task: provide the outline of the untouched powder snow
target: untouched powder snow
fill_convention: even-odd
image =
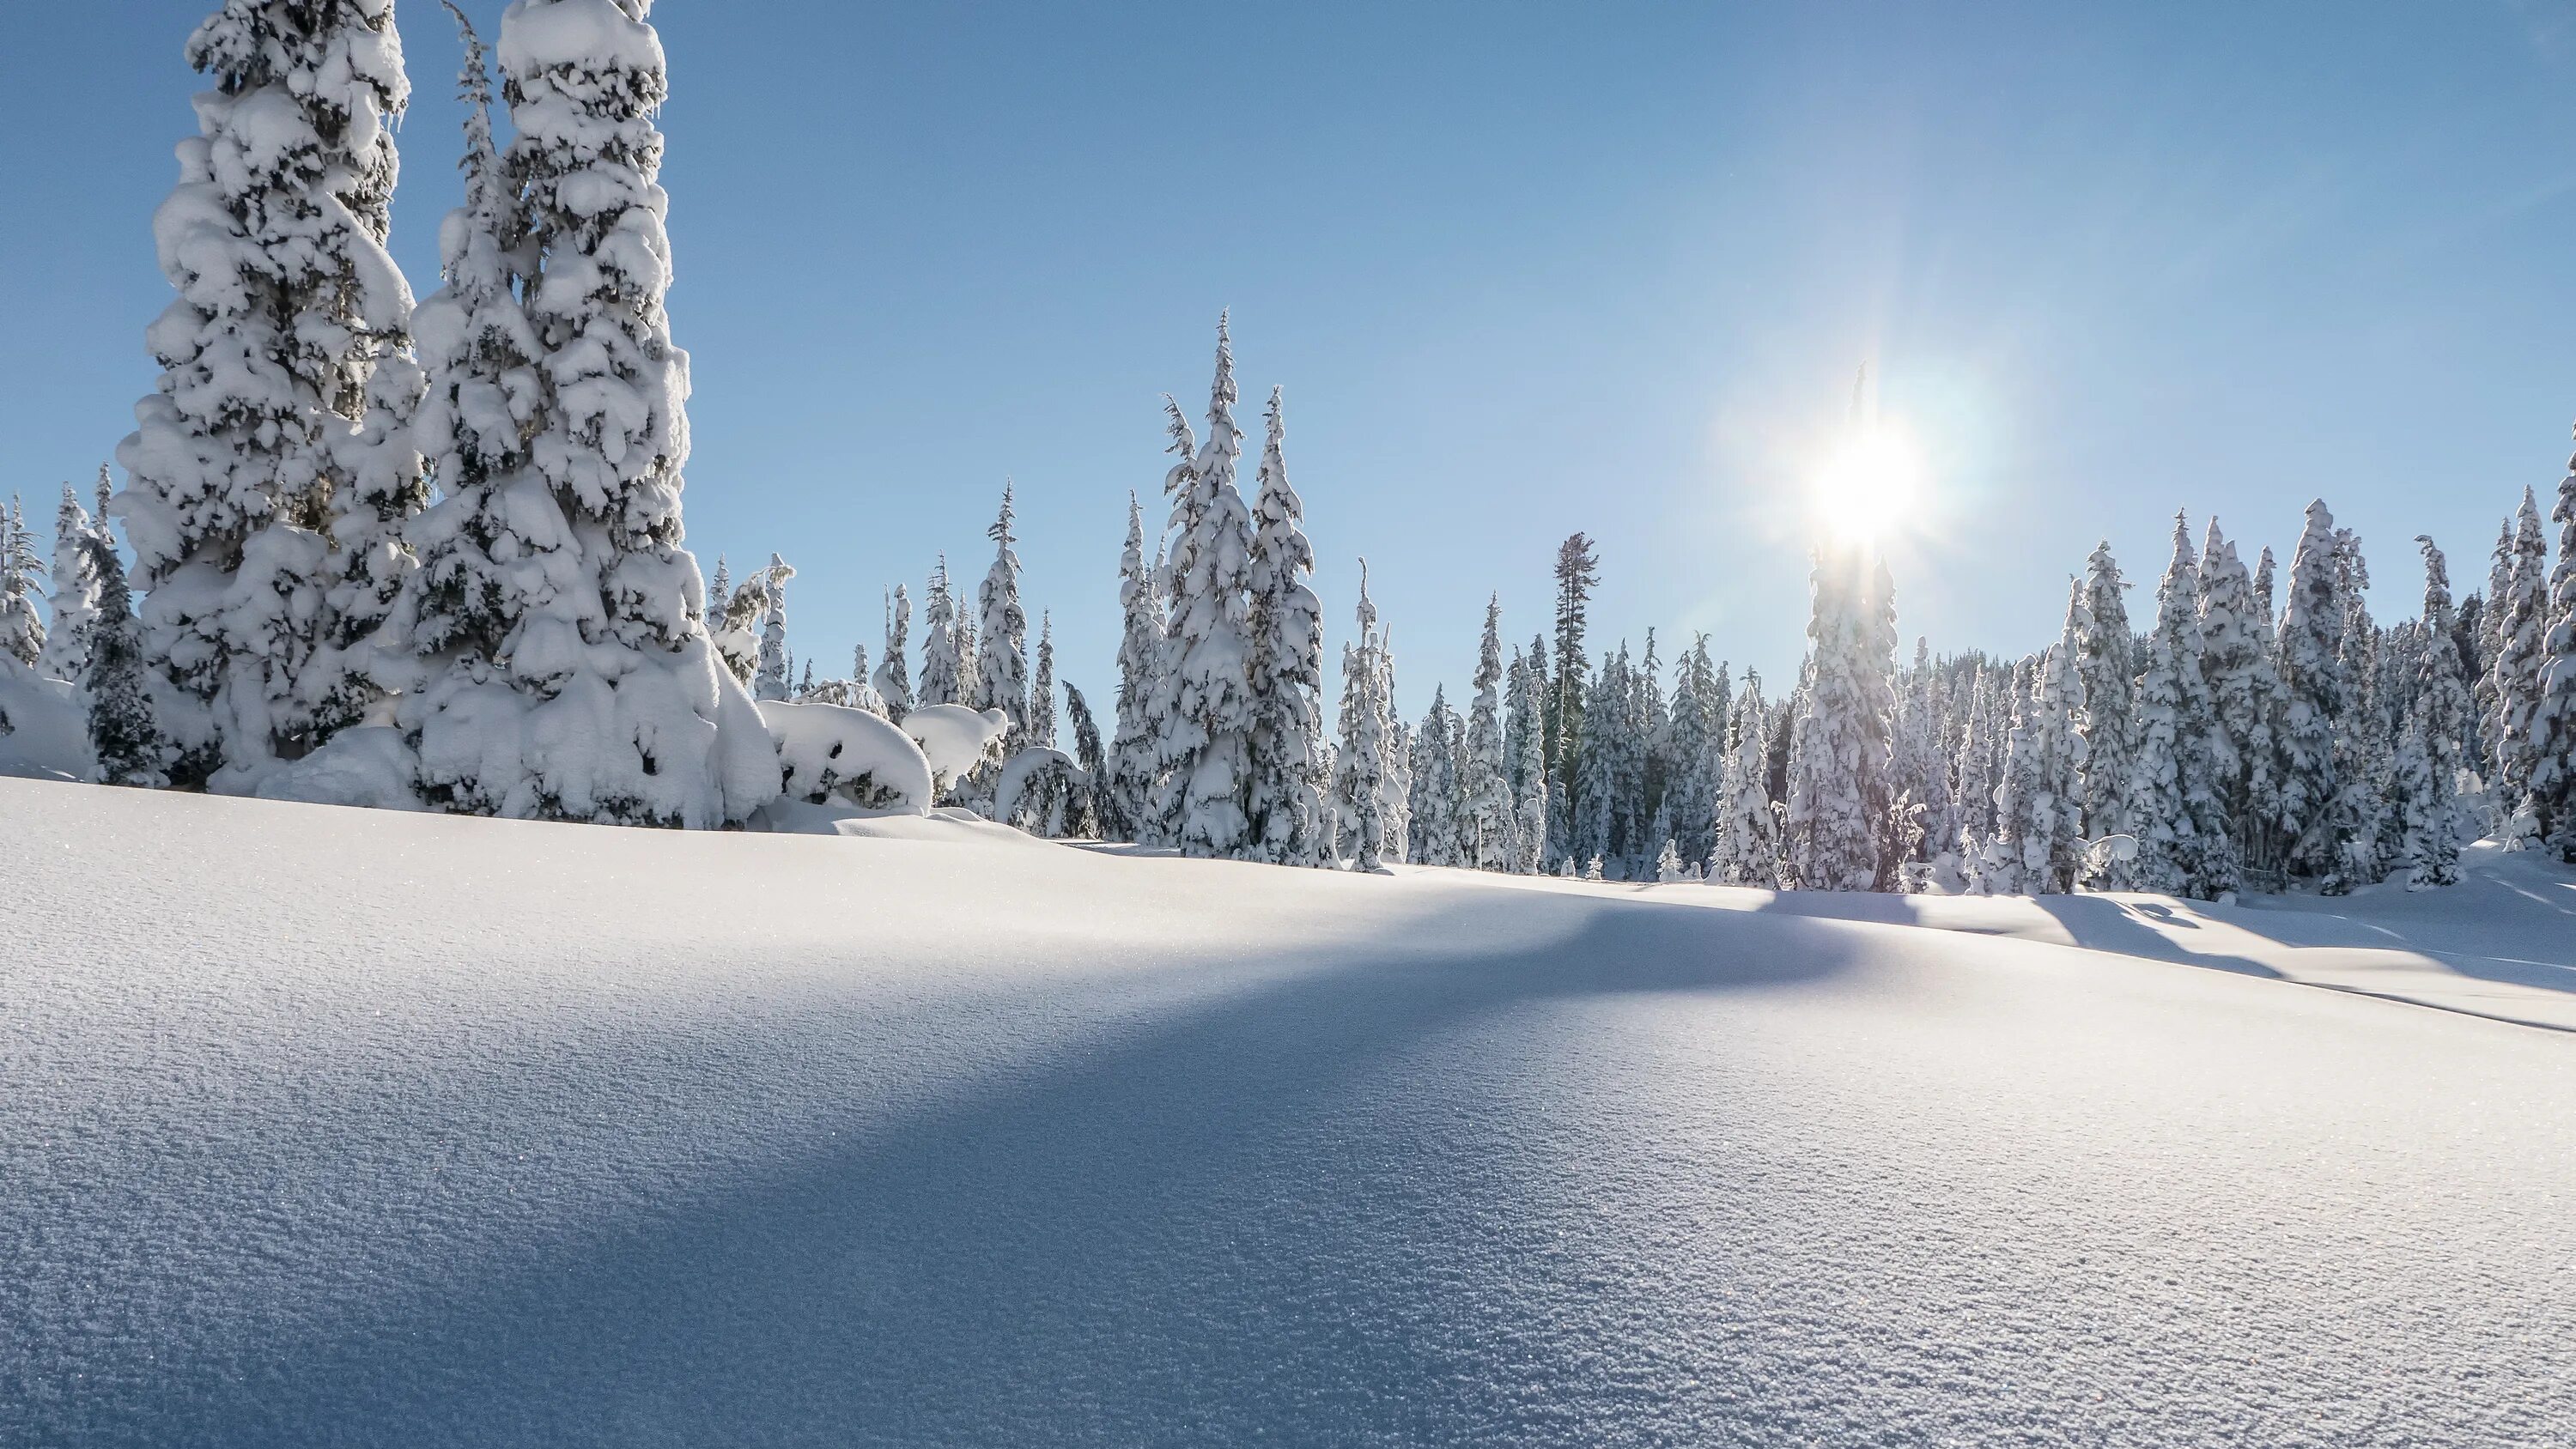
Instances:
[[[663,832],[485,821],[0,779],[0,1445],[1520,1444],[2443,1445],[2576,1439],[2576,1036],[2038,941],[1671,902],[1703,887],[1518,889],[1448,871],[1369,877],[1014,843],[916,816],[893,839]]]

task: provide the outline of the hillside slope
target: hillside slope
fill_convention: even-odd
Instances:
[[[1135,857],[1003,841],[671,834],[395,815],[0,779],[0,1444],[1610,1443],[2379,1444],[2576,1441],[2576,1036],[2034,941],[1411,873],[1390,879]]]

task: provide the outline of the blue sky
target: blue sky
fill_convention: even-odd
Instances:
[[[1709,630],[1718,654],[1777,676],[1795,667],[1805,609],[1802,483],[1866,359],[1884,412],[1919,440],[1933,477],[1922,513],[1894,543],[1902,628],[1942,647],[2028,651],[2053,636],[2068,574],[2103,536],[2149,595],[2176,506],[2287,551],[2305,500],[2322,493],[2371,546],[2383,618],[2413,608],[2412,534],[2434,532],[2465,592],[2519,489],[2559,478],[2575,413],[2576,9],[2566,5],[1746,5],[854,6],[817,0],[663,0],[678,337],[695,355],[688,528],[702,559],[789,556],[794,647],[833,663],[878,635],[881,588],[922,579],[939,549],[972,580],[1004,476],[1018,480],[1029,605],[1056,611],[1065,674],[1102,702],[1111,690],[1125,493],[1160,483],[1160,393],[1203,407],[1215,314],[1231,306],[1249,420],[1272,382],[1288,388],[1289,444],[1338,649],[1362,553],[1397,639],[1405,708],[1464,685],[1489,590],[1517,640],[1541,627],[1555,541],[1587,529],[1604,555],[1596,637]],[[153,376],[142,329],[167,299],[147,233],[195,87],[179,53],[206,0],[30,0],[0,61],[0,486],[38,502],[109,454]],[[401,3],[416,100],[406,124],[395,250],[422,295],[436,288],[435,224],[456,197],[455,37],[434,5]],[[488,34],[502,4],[470,0]]]

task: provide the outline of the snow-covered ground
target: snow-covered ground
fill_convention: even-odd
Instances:
[[[2576,1036],[2246,974],[2366,945],[2453,973],[2545,994],[2566,988],[2576,881],[2526,861],[2485,861],[2460,893],[2173,913],[2153,901],[1917,903],[1491,881],[1443,871],[1360,877],[1046,847],[929,818],[853,835],[693,835],[469,820],[0,781],[0,1444],[962,1444],[1467,1443],[2454,1444],[2576,1442]],[[1932,911],[1946,929],[1827,918],[1818,912]]]

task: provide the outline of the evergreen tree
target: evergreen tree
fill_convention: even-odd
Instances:
[[[1955,765],[1958,831],[1953,841],[1965,872],[1977,874],[1996,830],[1996,793],[2000,780],[1996,762],[1998,751],[1998,703],[2001,697],[1991,670],[1979,668],[1970,680],[1968,713]]]
[[[1893,647],[1892,590],[1883,590],[1884,571],[1860,549],[1818,549],[1812,557],[1809,685],[1793,732],[1784,833],[1784,880],[1799,889],[1869,890],[1882,882],[1881,831],[1891,801],[1887,790],[1893,725],[1890,674]]]
[[[2083,785],[2083,835],[2088,838],[2133,834],[2150,826],[2130,818],[2133,743],[2140,727],[2132,674],[2133,634],[2125,604],[2126,583],[2105,539],[2090,556],[2079,612],[2076,666],[2084,697],[2077,727],[2086,744],[2087,764]],[[2102,889],[2130,889],[2127,871],[2108,862],[2105,871],[2091,883]],[[2180,557],[2189,556],[2188,542],[2180,542]]]
[[[964,698],[955,605],[943,552],[929,580],[925,616],[925,632],[921,675],[916,694],[917,707],[962,703]]]
[[[1959,814],[1950,788],[1950,757],[1943,747],[1942,692],[1939,674],[1931,662],[1927,640],[1918,638],[1914,664],[1905,682],[1892,759],[1897,797],[1917,808],[1915,845],[1908,859],[1927,870],[1942,855],[1956,848]]]
[[[1231,412],[1237,399],[1227,324],[1221,316],[1206,440],[1180,479],[1171,519],[1170,614],[1164,655],[1170,671],[1163,687],[1171,702],[1159,757],[1166,775],[1161,814],[1175,842],[1188,855],[1224,858],[1242,856],[1249,845],[1250,740],[1256,716],[1248,671],[1252,642],[1246,634],[1251,538],[1250,518],[1235,481],[1241,445]]]
[[[2549,581],[2548,623],[2539,654],[2539,684],[2530,710],[2528,779],[2537,832],[2547,845],[2566,863],[2576,864],[2576,460],[2570,460],[2569,474],[2561,483],[2550,517],[2560,525],[2558,559]]]
[[[2498,708],[2494,670],[2503,645],[2503,633],[2516,565],[2515,518],[2510,514],[2502,520],[2492,555],[2487,587],[2483,596],[2476,652],[2469,658],[2473,706],[2480,728],[2473,743],[2480,771],[2492,781],[2495,770],[2494,749]]]
[[[1250,684],[1255,720],[1251,738],[1249,857],[1280,864],[1313,865],[1323,857],[1321,700],[1323,645],[1320,601],[1308,584],[1315,558],[1302,529],[1302,503],[1290,483],[1284,461],[1284,423],[1282,390],[1274,388],[1266,411],[1266,436],[1253,519],[1249,587]]]
[[[37,673],[47,678],[77,681],[85,678],[96,614],[99,583],[88,544],[94,525],[72,486],[66,482],[58,510],[51,571],[52,589],[47,603],[50,620],[39,657],[33,661]]]
[[[2534,494],[2527,487],[2516,517],[2508,576],[2503,591],[2495,596],[2494,657],[2489,678],[2488,734],[2495,795],[2502,810],[2515,818],[2504,833],[2509,849],[2528,844],[2533,721],[2540,694],[2548,611],[2546,540]]]
[[[1411,806],[1415,751],[1412,731],[1401,718],[1394,703],[1398,696],[1391,628],[1382,631],[1376,658],[1381,675],[1380,696],[1386,703],[1388,744],[1383,806],[1389,854],[1399,860],[1411,860],[1412,817]]]
[[[1027,681],[1026,624],[1019,588],[1020,562],[1015,551],[1013,487],[1007,480],[998,515],[986,534],[996,544],[996,556],[981,586],[978,597],[980,628],[976,651],[972,706],[979,710],[1001,710],[1009,723],[1002,745],[1007,758],[1028,744],[1030,700]]]
[[[1356,616],[1358,625],[1355,641],[1345,646],[1343,658],[1344,687],[1339,716],[1340,736],[1333,779],[1333,807],[1337,854],[1359,872],[1380,872],[1389,847],[1385,803],[1390,780],[1386,757],[1391,747],[1389,702],[1384,692],[1386,673],[1378,656],[1381,641],[1375,611],[1367,590],[1367,565],[1363,558]]]
[[[2470,711],[2464,662],[2458,652],[2445,558],[2429,536],[2418,535],[2426,569],[2423,648],[2419,651],[2417,686],[2395,770],[2397,791],[2403,812],[2405,862],[2410,868],[2409,885],[2416,889],[2454,885],[2460,881],[2456,791]]]
[[[1585,861],[1603,861],[1614,854],[1621,815],[1619,808],[1619,760],[1629,698],[1616,655],[1605,655],[1600,673],[1592,679],[1590,698],[1579,715],[1583,727],[1575,737],[1578,767],[1571,797],[1576,817],[1569,840],[1570,853]]]
[[[1409,815],[1411,822],[1411,860],[1424,865],[1458,867],[1468,863],[1461,829],[1462,802],[1458,764],[1464,727],[1445,701],[1445,690],[1435,687],[1434,701],[1414,737]]]
[[[757,671],[752,683],[753,697],[765,701],[783,701],[789,698],[789,668],[786,645],[786,610],[783,585],[794,576],[794,569],[774,552],[766,576],[774,581],[761,616],[762,628],[758,652]]]
[[[1055,688],[1054,648],[1052,638],[1051,611],[1042,613],[1041,634],[1029,699],[1028,745],[1039,748],[1055,749],[1058,740]]]
[[[1159,669],[1165,623],[1158,564],[1145,556],[1141,506],[1131,491],[1128,531],[1120,568],[1120,600],[1124,624],[1118,659],[1119,681],[1115,699],[1117,716],[1110,775],[1100,797],[1103,827],[1107,839],[1159,841],[1158,822],[1151,809],[1160,780],[1157,748],[1161,720],[1155,708],[1159,693]]]
[[[166,786],[171,747],[157,726],[149,695],[141,633],[121,559],[104,535],[92,532],[81,543],[90,556],[88,570],[97,585],[97,611],[92,630],[92,644],[82,680],[87,696],[90,740],[103,784],[150,788]]]
[[[1768,722],[1758,674],[1748,670],[1743,688],[1735,695],[1727,730],[1727,755],[1715,814],[1708,879],[1719,884],[1776,888],[1780,883],[1777,819],[1768,787]]]
[[[38,560],[24,515],[23,502],[13,497],[10,513],[0,519],[0,656],[32,668],[38,664],[48,644],[47,630],[35,606]]]
[[[317,742],[308,669],[320,644],[328,528],[343,478],[339,442],[365,406],[370,370],[406,333],[412,297],[384,246],[398,159],[387,121],[408,99],[390,0],[227,0],[190,38],[186,59],[215,84],[195,99],[200,133],[179,146],[180,181],[154,217],[156,248],[177,297],[149,330],[148,342],[163,371],[157,390],[136,405],[138,428],[117,450],[131,481],[116,503],[144,576],[143,635],[147,661],[170,685],[171,726],[181,737],[178,784],[201,785],[229,765],[222,787],[248,789],[275,758],[295,756]]]
[[[2390,819],[2385,797],[2397,730],[2391,716],[2380,635],[2366,608],[2368,578],[2359,538],[2349,529],[2337,529],[2334,557],[2335,598],[2343,619],[2338,668],[2347,688],[2347,708],[2334,730],[2338,787],[2328,811],[2332,833],[2341,843],[2338,869],[2322,882],[2328,893],[2342,893],[2354,885],[2376,883],[2386,875],[2388,848],[2382,837]]]
[[[664,301],[671,274],[655,114],[668,92],[660,41],[645,17],[650,0],[525,0],[508,10],[499,47],[516,138],[497,168],[470,132],[467,206],[447,227],[450,305],[423,342],[433,380],[415,431],[448,496],[420,522],[425,583],[419,643],[432,679],[400,716],[419,743],[421,776],[434,798],[463,811],[703,828],[738,822],[778,791],[775,745],[708,635],[699,569],[681,543],[688,357],[671,340]]]
[[[1551,772],[1551,829],[1560,833],[1551,837],[1550,858],[1562,858],[1568,849],[1567,836],[1583,803],[1576,781],[1583,726],[1583,711],[1588,692],[1585,644],[1590,592],[1598,583],[1598,560],[1591,540],[1579,531],[1561,543],[1555,566],[1555,649],[1545,749]]]
[[[1101,785],[1107,778],[1105,751],[1099,729],[1082,693],[1068,680],[1063,683],[1067,717],[1074,733],[1076,762],[1085,779],[1073,794],[1067,832],[1073,838],[1106,839],[1099,812],[1102,794]]]
[[[1464,863],[1483,870],[1509,872],[1520,870],[1519,820],[1509,784],[1499,689],[1503,679],[1498,596],[1490,596],[1473,684],[1476,692],[1465,727],[1459,771]]]
[[[2277,751],[2272,730],[2280,684],[2267,641],[2269,630],[2243,563],[2213,517],[2205,535],[2198,582],[2203,676],[2210,698],[2212,779],[2231,854],[2245,868],[2268,874]]]
[[[883,702],[887,718],[900,726],[914,705],[908,662],[908,640],[912,609],[905,585],[897,584],[885,599],[885,640],[883,657],[871,679],[875,692]]]
[[[1545,722],[1542,716],[1546,690],[1532,655],[1515,651],[1507,700],[1513,792],[1516,800],[1514,842],[1517,850],[1507,869],[1524,874],[1540,873],[1550,829],[1550,785],[1544,757]]]
[[[2345,841],[2337,836],[2333,809],[2341,784],[2334,731],[2348,704],[2343,668],[2344,601],[2340,591],[2338,547],[2332,516],[2320,499],[2308,505],[2305,529],[2292,561],[2289,595],[2281,620],[2277,657],[2285,700],[2278,735],[2282,764],[2279,817],[2290,869],[2327,883],[2342,880],[2345,869]]]
[[[2177,512],[2171,561],[2159,587],[2157,617],[2147,640],[2147,665],[2136,686],[2136,750],[2130,767],[2132,794],[2127,814],[2139,846],[2131,871],[2107,876],[2123,883],[2111,886],[2212,899],[2235,888],[2234,851],[2219,794],[2212,737],[2219,734],[2203,669],[2206,652],[2198,585],[2203,568],[2193,554],[2184,516]]]

